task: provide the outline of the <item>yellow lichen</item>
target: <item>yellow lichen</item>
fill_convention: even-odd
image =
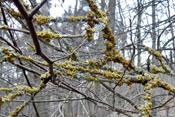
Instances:
[[[0,47],[0,48],[2,51],[3,55],[8,61],[13,63],[15,59],[15,55],[12,53],[12,49],[8,49],[4,47]],[[3,62],[3,61],[2,60],[2,62]]]
[[[160,73],[165,73],[165,70],[161,68],[160,69],[155,65],[153,65],[152,69],[151,67],[151,72],[155,74]]]
[[[132,87],[132,82],[127,89],[128,90],[130,90]]]
[[[0,26],[0,29],[6,29],[10,28],[6,25],[2,26]]]
[[[145,45],[145,49],[151,54],[156,57],[156,59],[160,61],[162,68],[167,72],[163,72],[169,75],[170,71],[170,70],[167,69],[167,65],[163,62],[162,58],[162,54],[158,51],[154,51],[156,50],[150,48],[146,46]],[[164,70],[158,70],[162,72]]]
[[[34,52],[35,50],[35,45],[34,47],[31,43],[27,42],[28,46],[29,45]]]
[[[66,73],[66,75],[70,76],[71,78],[75,78],[77,76],[77,72],[74,72],[74,69],[73,71],[67,70]]]
[[[9,92],[12,90],[8,88],[0,88],[0,91],[4,91]]]
[[[95,33],[95,30],[93,28],[92,30],[90,26],[89,26],[84,29],[86,29],[86,33],[85,36],[86,36],[88,41],[92,41],[94,33]]]
[[[33,57],[32,59],[30,55],[27,57],[22,55],[16,54],[17,55],[13,55],[17,58],[21,58],[19,59],[29,61],[33,62],[34,61]]]
[[[22,106],[21,104],[18,108],[17,106],[14,112],[13,110],[10,115],[7,117],[17,117],[19,113],[25,106],[23,103]]]
[[[48,23],[48,21],[50,21],[57,18],[50,17],[52,18],[50,18],[44,15],[39,15],[36,17],[37,16],[33,16],[33,22],[37,21],[37,24],[41,26],[42,25]]]
[[[27,11],[31,11],[29,7],[29,4],[27,4],[22,0],[21,0],[22,4],[23,4]]]
[[[14,9],[12,9],[8,12],[12,15],[10,16],[13,16],[16,20],[19,16],[19,18],[23,18],[21,14],[18,12],[14,11]]]
[[[38,37],[41,38],[45,39],[46,42],[51,42],[49,41],[53,38],[58,39],[62,38],[62,35],[60,34],[56,34],[52,32],[49,30],[44,30],[40,32],[36,32]]]
[[[51,77],[51,74],[49,72],[45,72],[47,73],[43,74],[40,76],[41,80],[47,79],[47,78]]]
[[[94,65],[94,61],[90,60],[89,61],[89,65],[92,66]]]
[[[99,78],[91,77],[89,76],[85,78],[87,79],[85,80],[90,81],[94,81],[99,82],[101,80]]]
[[[107,50],[111,50],[114,46],[114,44],[110,42],[106,42],[106,44]]]
[[[88,18],[81,16],[75,17],[70,15],[69,17],[71,22],[80,21],[88,21]]]

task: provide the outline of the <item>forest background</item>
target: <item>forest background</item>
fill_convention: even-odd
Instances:
[[[1,111],[0,116],[5,117],[63,117],[103,117],[107,116],[112,117],[125,117],[123,116],[136,117],[140,116],[147,117],[173,117],[175,102],[174,103],[175,84],[174,80],[175,74],[174,68],[175,60],[175,41],[174,37],[175,7],[175,2],[172,0],[131,0],[93,0],[61,0],[0,0],[0,6],[1,10],[0,15],[1,20],[0,25],[0,81],[0,103]]]

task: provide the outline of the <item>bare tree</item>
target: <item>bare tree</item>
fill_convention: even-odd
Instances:
[[[135,0],[131,3],[126,0],[111,0],[108,2],[104,0],[95,1],[91,0],[74,0],[75,4],[66,9],[62,6],[70,1],[65,0],[53,1],[55,2],[44,0],[38,3],[34,0],[16,0],[12,1],[4,0],[0,2],[1,10],[1,19],[0,28],[3,33],[0,33],[0,40],[1,44],[0,51],[0,57],[1,69],[0,78],[1,82],[0,93],[1,116],[18,117],[16,116],[45,117],[65,116],[67,117],[76,116],[80,117],[113,116],[130,116],[128,117],[141,116],[169,116],[173,113],[175,86],[174,81],[175,73],[173,68],[174,62],[174,45],[172,44],[174,40],[174,34],[173,29],[175,16],[172,12],[172,6],[175,1],[158,1],[154,0],[150,1],[139,0]],[[63,8],[65,13],[61,16],[54,16],[48,11],[54,7]],[[167,11],[165,14],[162,8],[167,5]],[[137,65],[134,64],[136,55],[138,56]],[[165,19],[158,18],[166,15]],[[153,62],[148,60],[154,58]],[[162,111],[166,110],[166,114]]]

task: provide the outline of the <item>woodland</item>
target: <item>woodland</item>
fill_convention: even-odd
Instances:
[[[174,33],[175,17],[175,0],[0,0],[0,117],[174,117],[175,109],[175,39]]]

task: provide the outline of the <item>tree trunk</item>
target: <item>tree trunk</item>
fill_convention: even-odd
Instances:
[[[156,49],[156,25],[155,12],[156,9],[155,0],[152,0],[152,48],[155,49]],[[156,98],[152,99],[152,107],[156,107],[155,106],[156,99],[154,99]],[[153,64],[156,64],[156,59],[154,56],[152,59]],[[152,114],[152,115],[156,117],[157,113],[155,112],[150,114]]]
[[[137,0],[137,9],[138,7],[137,11],[138,15],[138,17],[137,21],[138,19],[137,24],[137,28],[136,26],[137,32],[136,34],[137,38],[137,42],[140,43],[141,43],[141,20],[142,14],[141,3],[142,5],[141,1],[143,0]],[[141,48],[138,44],[137,49],[138,47],[138,58],[137,65],[140,66],[141,66]]]
[[[174,37],[173,42],[173,48],[175,48],[175,42],[174,33],[173,26],[174,25],[170,24],[171,35],[173,39]],[[170,8],[169,1],[167,1],[168,5],[168,17],[170,17]],[[172,59],[172,62],[175,61],[175,50],[170,50],[173,51],[174,55],[171,57],[173,57],[174,56],[174,61],[173,58]],[[169,19],[169,23],[171,23],[171,20],[170,22],[171,19]]]
[[[155,9],[156,5],[155,4],[155,0],[153,0],[152,3],[152,48],[155,49],[156,49],[156,24],[155,13]],[[153,64],[155,64],[156,60],[154,56],[152,60]]]
[[[109,14],[109,25],[113,32],[114,35],[115,29],[115,14],[116,4],[116,0],[109,0],[109,6],[108,4]]]

